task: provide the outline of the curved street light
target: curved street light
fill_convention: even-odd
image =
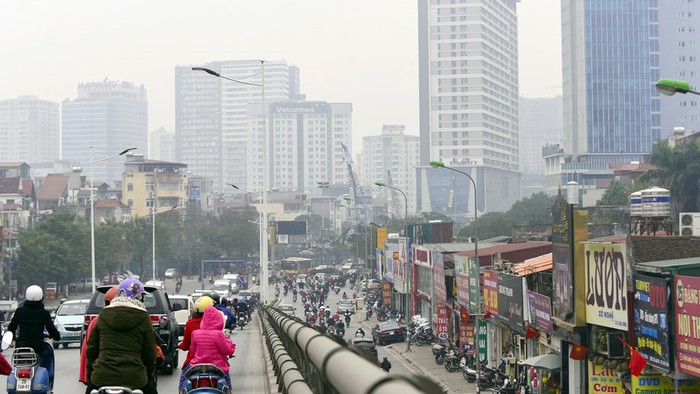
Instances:
[[[688,93],[700,95],[700,92],[694,91],[691,87],[688,81],[668,79],[667,78],[663,78],[656,82],[656,87],[659,92],[665,95],[671,96],[677,93],[685,94]]]
[[[107,157],[95,160],[92,160],[93,152],[93,146],[90,146],[90,212],[91,234],[91,256],[92,292],[96,291],[96,282],[95,284],[96,270],[95,244],[94,197],[94,163],[104,162],[125,154],[138,148],[135,147],[126,149],[117,154]]]

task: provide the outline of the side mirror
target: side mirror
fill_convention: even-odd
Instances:
[[[4,351],[10,348],[14,338],[13,334],[11,331],[7,331],[2,335],[2,339],[0,343],[0,348],[3,352]]]

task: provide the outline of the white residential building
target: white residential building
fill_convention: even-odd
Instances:
[[[0,162],[26,162],[32,165],[39,163],[57,161],[60,157],[60,142],[59,109],[58,103],[40,99],[34,96],[21,96],[14,99],[0,100],[0,141],[2,141],[2,149],[0,149]]]

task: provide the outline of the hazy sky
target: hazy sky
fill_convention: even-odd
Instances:
[[[406,124],[408,134],[418,135],[417,5],[415,0],[211,0],[206,2],[170,0],[73,1],[2,0],[0,4],[0,100],[28,94],[59,102],[67,98],[76,98],[77,83],[108,79],[144,84],[148,92],[149,131],[161,127],[174,129],[174,66],[194,65],[217,60],[256,59],[283,60],[300,67],[302,92],[311,100],[353,103],[353,153],[360,153],[362,136],[379,134],[383,124]],[[560,0],[522,0],[518,6],[520,41],[520,94],[527,97],[549,97],[561,92]]]

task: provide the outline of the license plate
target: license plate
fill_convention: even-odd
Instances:
[[[394,335],[394,331],[389,331],[389,335]]]
[[[80,332],[68,332],[68,337],[76,337],[80,336]]]
[[[31,384],[30,379],[26,378],[21,378],[23,379],[18,379],[16,389],[18,391],[30,391],[31,387]]]

